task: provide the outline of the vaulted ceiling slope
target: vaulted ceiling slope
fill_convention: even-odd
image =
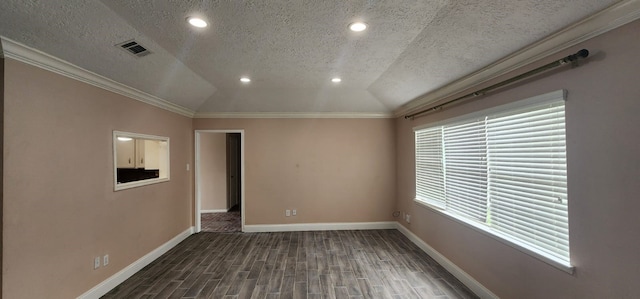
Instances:
[[[484,67],[563,28],[614,4],[614,0],[436,0],[424,1],[396,0],[382,1],[360,0],[309,1],[261,0],[246,1],[168,0],[146,1],[114,0],[1,0],[0,5],[0,35],[67,61],[78,66],[198,113],[223,112],[299,112],[390,113],[402,105]],[[133,38],[153,53],[143,57],[136,57],[115,46]],[[191,27],[185,20],[190,16],[198,16],[208,21],[209,27],[202,29]],[[367,22],[368,30],[353,33],[346,26],[355,21]],[[238,80],[242,76],[249,76],[253,82],[245,85]],[[343,79],[338,85],[329,80],[335,76]]]

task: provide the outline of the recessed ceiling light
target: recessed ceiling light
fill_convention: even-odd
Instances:
[[[332,77],[331,82],[336,83],[340,83],[342,81],[341,78],[335,77],[337,78],[333,78]]]
[[[354,22],[349,25],[349,29],[356,32],[364,31],[367,27],[367,24],[366,24],[362,22]]]
[[[241,82],[246,83],[247,83],[251,82],[251,79],[247,77],[241,77],[240,80]]]
[[[187,20],[192,26],[200,28],[203,28],[208,26],[207,22],[202,19],[194,17],[189,17]]]

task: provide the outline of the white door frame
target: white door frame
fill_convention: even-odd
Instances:
[[[245,141],[244,130],[240,129],[231,129],[227,130],[195,130],[195,219],[195,231],[196,233],[201,231],[201,203],[200,180],[200,134],[205,133],[239,133],[241,138],[240,151],[241,151],[240,158],[240,162],[241,174],[240,178],[241,190],[241,231],[244,232],[245,228],[245,150]]]

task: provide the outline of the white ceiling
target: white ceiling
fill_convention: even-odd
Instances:
[[[109,78],[199,113],[226,112],[328,112],[388,113],[407,103],[486,66],[557,31],[615,3],[611,0],[438,0],[422,1],[396,0],[380,1],[366,0],[304,1],[300,0],[246,1],[167,0],[147,1],[115,0],[1,0],[0,5],[0,35],[42,51]],[[114,46],[133,38],[151,51],[151,55],[137,58]],[[193,29],[186,21],[187,16],[199,16],[209,21],[209,28]],[[368,30],[358,33],[349,31],[347,25],[355,21],[365,21],[369,26]],[[242,84],[238,78],[246,75],[252,78],[251,84]],[[330,83],[330,79],[337,76],[344,80],[339,84]]]

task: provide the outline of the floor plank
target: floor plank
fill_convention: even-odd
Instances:
[[[434,260],[396,230],[366,230],[359,231],[280,232],[276,233],[199,233],[191,236],[106,294],[103,298],[323,298],[479,298]]]

